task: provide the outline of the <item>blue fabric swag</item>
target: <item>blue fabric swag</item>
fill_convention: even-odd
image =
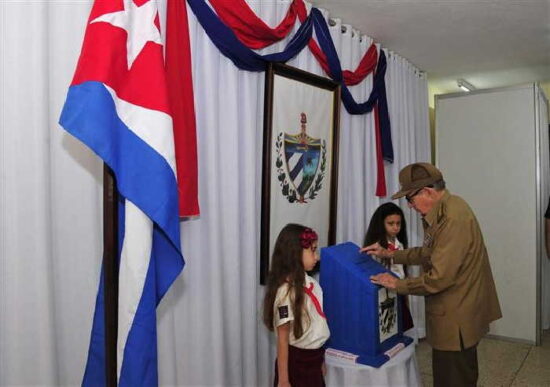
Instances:
[[[357,103],[353,97],[349,89],[343,82],[343,75],[340,62],[326,22],[320,11],[313,7],[309,16],[313,16],[313,21],[317,39],[322,50],[325,53],[331,74],[331,78],[342,85],[342,101],[348,113],[354,115],[370,113],[378,102],[379,112],[379,120],[383,158],[387,161],[392,162],[394,158],[391,134],[391,128],[387,103],[385,83],[385,74],[387,66],[386,55],[381,49],[373,81],[373,87],[368,100],[362,103]]]

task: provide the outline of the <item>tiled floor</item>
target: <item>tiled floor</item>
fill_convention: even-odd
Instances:
[[[550,331],[545,331],[542,340],[542,346],[538,347],[524,344],[486,338],[481,341],[478,347],[479,375],[478,385],[490,387],[497,386],[550,386]],[[431,355],[431,347],[422,339],[417,348],[416,354],[423,381],[425,387],[432,387]]]

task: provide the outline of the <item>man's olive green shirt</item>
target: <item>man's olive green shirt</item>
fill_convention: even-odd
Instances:
[[[423,246],[394,252],[394,263],[410,265],[423,265],[423,274],[418,277],[402,279],[397,281],[397,293],[402,294],[425,295],[426,304],[427,339],[434,349],[456,351],[461,350],[460,335],[465,349],[477,344],[488,331],[489,323],[502,317],[495,286],[482,234],[476,218],[468,204],[461,198],[445,191],[443,196],[423,218],[424,238]]]

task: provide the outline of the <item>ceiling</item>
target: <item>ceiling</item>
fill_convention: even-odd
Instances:
[[[384,47],[406,58],[420,69],[427,72],[430,89],[439,94],[459,91],[456,81],[461,77],[479,89],[506,86],[522,83],[550,81],[550,0],[312,0],[313,5],[328,10],[332,18],[338,18],[380,43]]]

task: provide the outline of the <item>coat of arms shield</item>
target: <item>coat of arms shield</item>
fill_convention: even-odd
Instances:
[[[278,156],[276,162],[279,180],[282,188],[282,193],[290,202],[307,203],[307,200],[313,200],[322,186],[322,182],[326,166],[326,148],[325,141],[319,138],[314,138],[307,134],[307,116],[305,112],[300,113],[300,120],[301,128],[298,134],[280,133],[276,145]]]

